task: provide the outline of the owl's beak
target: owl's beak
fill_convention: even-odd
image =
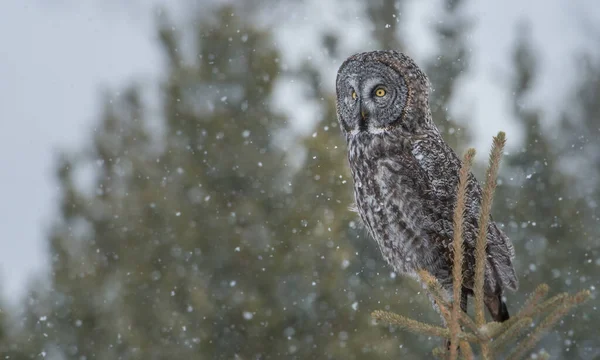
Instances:
[[[366,121],[368,116],[368,112],[362,104],[361,102],[360,107],[361,120]]]
[[[359,128],[362,132],[363,131],[367,129],[367,121],[368,113],[361,105],[360,112],[361,118],[359,122]]]
[[[368,114],[369,116],[367,109],[366,110],[362,103],[359,103],[359,108],[360,116],[359,123],[358,125],[360,130],[363,131],[367,129],[367,124]]]

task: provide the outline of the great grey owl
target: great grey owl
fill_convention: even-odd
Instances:
[[[394,51],[375,51],[352,55],[339,67],[336,83],[338,120],[347,141],[349,162],[353,179],[356,205],[361,218],[370,235],[377,243],[386,261],[399,273],[416,277],[416,270],[425,269],[435,276],[448,292],[452,292],[452,260],[453,216],[461,160],[443,139],[432,118],[428,100],[430,84],[428,78],[407,55]],[[513,266],[514,250],[510,240],[490,218],[487,236],[487,258],[484,288],[486,306],[495,321],[505,321],[510,317],[502,297],[505,289],[516,290],[518,284]],[[472,295],[475,262],[474,251],[481,197],[481,188],[474,176],[469,174],[464,227],[464,283],[460,300],[462,309],[466,311],[467,295]]]

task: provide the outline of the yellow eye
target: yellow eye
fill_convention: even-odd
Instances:
[[[354,91],[353,90],[351,97],[352,95],[352,99],[356,100],[357,96],[356,92]]]
[[[386,94],[386,90],[382,88],[378,88],[377,90],[376,88],[375,95],[378,97],[382,97]]]

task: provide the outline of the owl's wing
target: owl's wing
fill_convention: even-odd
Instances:
[[[489,262],[494,268],[499,281],[506,287],[514,291],[518,289],[518,282],[514,267],[512,263],[515,256],[514,247],[507,235],[501,230],[500,230],[490,215],[490,223],[488,233],[488,247],[487,249]]]
[[[518,285],[516,274],[512,263],[515,255],[513,246],[510,240],[498,226],[491,215],[488,222],[487,245],[487,257],[489,269],[485,274],[492,292],[499,285],[503,288],[507,288],[515,291]],[[479,228],[479,223],[482,194],[482,188],[475,177],[471,172],[467,186],[467,198],[472,200],[466,204],[465,219],[473,229],[470,231],[471,237],[466,239],[471,245],[474,250],[475,246],[475,238]],[[489,270],[492,270],[494,277],[489,279],[490,274]]]
[[[414,152],[420,151],[423,155],[416,157],[421,167],[431,174],[432,179],[437,179],[433,182],[434,199],[441,202],[443,206],[434,206],[431,214],[440,216],[434,231],[438,232],[441,225],[441,236],[446,238],[446,241],[451,241],[453,234],[453,227],[452,223],[454,206],[456,201],[456,191],[458,184],[458,175],[462,162],[453,150],[440,138],[436,141],[431,141],[415,149]],[[490,216],[490,225],[488,229],[488,262],[489,266],[486,272],[486,278],[492,280],[492,286],[499,282],[504,287],[515,290],[518,285],[515,272],[513,267],[514,249],[510,240],[498,227]],[[475,235],[477,231],[482,193],[482,189],[475,177],[471,172],[467,186],[467,196],[464,228],[465,240],[465,256],[468,263],[467,272],[472,271],[474,266],[473,252],[475,247]]]
[[[517,289],[518,283],[515,271],[512,263],[515,255],[513,246],[510,240],[498,226],[490,215],[488,224],[487,243],[487,257],[489,269],[486,272],[486,278],[491,291],[499,285],[503,288],[507,288],[513,290]],[[469,177],[469,182],[467,190],[469,199],[472,199],[471,203],[466,205],[465,219],[472,228],[470,232],[472,235],[465,240],[469,243],[474,252],[475,244],[475,238],[479,228],[479,223],[482,194],[482,190],[480,185],[473,174],[471,173]],[[493,278],[488,277],[492,275],[489,270],[493,271]]]

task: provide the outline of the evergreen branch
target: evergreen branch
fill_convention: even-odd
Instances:
[[[519,345],[509,357],[509,359],[520,359],[541,339],[542,335],[546,333],[551,328],[575,306],[584,302],[590,297],[590,293],[587,289],[572,296],[567,296],[561,304],[561,305],[554,309],[530,335],[526,340]]]
[[[502,323],[496,328],[489,332],[489,336],[492,338],[496,338],[505,332],[523,318],[529,318],[533,317],[536,307],[540,305],[540,301],[547,295],[549,288],[547,284],[540,284],[534,291],[527,300],[520,311],[514,316]],[[549,300],[553,300],[549,304],[544,305],[544,309],[548,309],[556,305],[558,300],[564,298],[565,294],[560,294]],[[535,312],[536,314],[540,312]]]
[[[450,303],[446,300],[445,291],[441,286],[435,277],[425,270],[421,269],[418,274],[422,282],[426,284],[426,289],[434,299],[438,306],[441,314],[447,324],[450,323],[450,319],[451,315],[449,310],[451,307]],[[482,333],[479,328],[466,312],[460,311],[459,314],[459,318],[462,324],[470,328],[474,336],[479,340],[476,342],[482,342],[489,341],[490,337]]]
[[[422,269],[417,272],[421,280],[425,285],[426,289],[433,298],[438,306],[440,313],[447,325],[451,320],[451,315],[450,313],[451,305],[447,299],[446,293],[435,277],[425,270]]]
[[[506,322],[501,323],[499,322],[491,321],[482,326],[482,331],[489,339],[490,340],[494,338],[499,334],[503,332],[502,330],[503,326]]]
[[[434,336],[442,338],[449,338],[450,334],[449,330],[444,328],[420,322],[394,313],[378,310],[376,310],[370,315],[375,319],[391,324],[410,331],[416,334]]]
[[[435,277],[425,270],[421,269],[422,270],[418,270],[418,274],[421,280],[425,285],[426,290],[429,292],[436,302],[441,307],[445,307],[446,309],[450,309],[450,305],[446,297],[445,291],[439,283]],[[446,318],[446,321],[449,321],[449,318]]]
[[[467,341],[461,341],[460,344],[460,350],[462,355],[465,360],[473,360],[474,358],[473,350],[472,349],[470,345]]]
[[[449,328],[451,332],[450,351],[450,360],[457,360],[458,350],[458,334],[460,331],[459,319],[461,310],[460,305],[461,294],[463,278],[462,270],[463,260],[463,224],[467,184],[473,159],[475,154],[475,150],[471,148],[465,154],[459,174],[459,179],[456,204],[454,212],[454,237],[453,242],[454,248],[453,271],[453,300],[450,319]]]
[[[425,270],[420,270],[418,273],[421,279],[426,285],[426,289],[434,299],[440,309],[440,312],[447,324],[450,322],[450,313],[451,305],[445,298],[445,292],[435,277],[434,277]],[[462,324],[470,328],[474,335],[481,341],[490,341],[490,336],[483,334],[473,320],[469,316],[466,312],[459,311],[459,318]]]
[[[574,305],[579,305],[587,301],[591,296],[591,292],[588,290],[582,290],[571,297]]]
[[[445,360],[447,359],[447,354],[448,356],[447,349],[444,347],[437,347],[433,349],[432,354],[435,358]]]
[[[529,316],[533,317],[543,313],[547,313],[562,305],[566,300],[567,302],[570,296],[566,293],[558,294],[551,298],[534,307],[529,314],[524,314],[524,316]]]
[[[474,319],[471,319],[467,313],[461,311],[459,314],[460,316],[460,320],[462,324],[470,328],[474,335],[478,338],[480,342],[489,341],[490,341],[490,336],[483,333],[473,320]]]
[[[492,353],[499,352],[505,346],[508,341],[512,340],[520,334],[525,328],[529,326],[533,323],[533,319],[529,317],[521,318],[516,317],[516,321],[515,321],[508,327],[502,327],[503,331],[499,335],[491,344],[491,349]]]
[[[445,295],[443,288],[442,288],[437,279],[426,270],[422,269],[421,269],[417,271],[417,273],[422,282],[426,284],[427,288],[430,288],[438,294],[443,298]]]
[[[464,340],[460,342],[460,346],[461,356],[459,356],[459,359],[470,360],[474,360],[474,354],[471,346],[469,342]],[[446,346],[440,346],[442,347],[437,347],[433,349],[432,353],[434,357],[440,359],[447,360],[449,356],[448,350]]]
[[[504,132],[499,132],[497,136],[493,138],[493,144],[489,160],[489,166],[486,172],[486,181],[482,196],[478,234],[476,244],[476,252],[475,277],[474,288],[476,324],[480,326],[485,323],[484,306],[484,284],[486,260],[486,251],[488,227],[488,222],[490,218],[491,207],[497,179],[499,165],[506,140]]]
[[[450,329],[428,324],[390,312],[377,310],[370,315],[375,319],[389,324],[398,326],[398,327],[412,332],[416,334],[432,336],[449,339],[451,335]],[[459,341],[475,342],[479,342],[479,339],[473,334],[459,331],[458,336]]]
[[[535,308],[540,302],[547,294],[549,290],[548,284],[540,284],[534,291],[527,300],[522,308],[516,316],[523,315],[527,315],[532,313]]]
[[[491,358],[489,344],[488,342],[480,342],[480,344],[482,359],[487,360],[491,360]]]

